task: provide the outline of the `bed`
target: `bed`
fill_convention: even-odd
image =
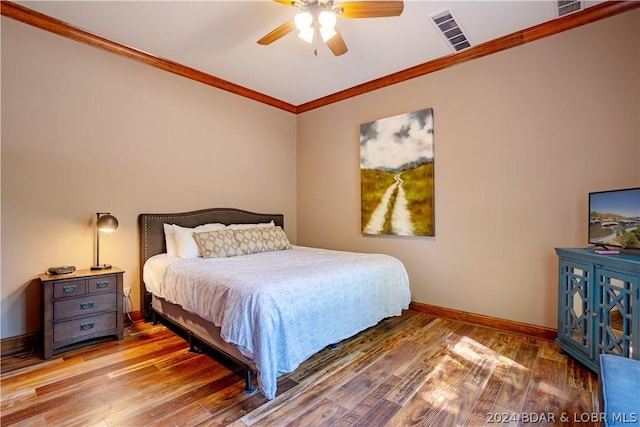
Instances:
[[[142,314],[146,320],[160,321],[178,327],[192,344],[201,343],[244,367],[247,392],[253,390],[252,373],[256,373],[258,388],[269,399],[275,398],[278,376],[296,369],[298,365],[322,349],[348,338],[388,317],[400,315],[410,302],[409,282],[405,268],[399,260],[387,255],[337,251],[291,245],[284,234],[284,219],[282,214],[264,214],[229,208],[214,208],[188,212],[139,215]],[[284,236],[275,247],[265,240],[253,251],[243,245],[243,251],[236,254],[212,254],[206,245],[206,239],[234,236],[238,240],[249,234],[256,236]],[[188,234],[199,242],[199,254],[181,257],[172,252],[173,242],[168,249],[165,228],[171,234],[171,226],[184,233],[180,227],[189,228]]]

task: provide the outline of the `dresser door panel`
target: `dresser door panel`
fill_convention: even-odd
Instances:
[[[598,343],[600,353],[614,354],[626,357],[633,357],[633,347],[632,342],[633,332],[633,311],[639,308],[634,306],[635,295],[638,284],[638,278],[623,273],[606,269],[597,269],[596,274],[598,285],[597,301],[598,307]]]
[[[559,314],[561,318],[559,335],[571,345],[589,357],[593,356],[592,344],[593,328],[592,309],[590,299],[591,288],[593,284],[592,269],[590,265],[572,261],[562,261],[561,266],[561,306],[565,308]]]

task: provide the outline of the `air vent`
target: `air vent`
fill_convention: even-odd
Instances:
[[[450,10],[430,15],[432,21],[444,37],[455,51],[460,51],[471,46],[470,42],[462,29],[457,22]]]
[[[581,0],[557,0],[557,12],[559,17],[576,12],[582,9],[582,4]]]

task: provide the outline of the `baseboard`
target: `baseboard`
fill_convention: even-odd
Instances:
[[[13,337],[11,337],[0,340],[0,357],[6,357],[27,351],[37,347],[42,347],[42,342],[40,336],[40,331]],[[136,323],[144,320],[143,319],[140,311],[129,312],[130,320],[126,313],[124,315],[124,319],[125,325],[132,321]]]
[[[500,330],[550,341],[556,340],[557,335],[557,329],[544,327],[526,323],[504,319],[447,308],[421,303],[411,302],[409,309],[418,312],[437,317],[469,323]]]
[[[40,334],[39,332],[35,332],[13,337],[11,337],[0,340],[0,357],[4,357],[9,356],[33,349],[39,345],[41,345]]]
[[[141,312],[142,311],[132,311],[127,314],[131,317],[131,320],[135,323],[139,322],[144,320],[142,315]],[[125,321],[129,321],[129,318],[126,313],[125,316]]]

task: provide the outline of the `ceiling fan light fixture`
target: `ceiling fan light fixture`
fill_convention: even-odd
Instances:
[[[296,28],[301,32],[305,31],[309,29],[314,30],[311,28],[313,21],[313,17],[311,13],[307,11],[305,11],[297,14],[294,19]]]
[[[321,27],[328,30],[333,30],[335,27],[337,19],[335,13],[326,10],[319,13],[318,17],[318,21]]]
[[[326,42],[338,33],[332,28],[326,28],[321,26],[320,29],[320,33],[322,38],[324,42]]]
[[[309,26],[309,27],[303,29],[299,32],[298,37],[302,39],[308,43],[312,43],[313,41],[314,35],[314,31],[313,27]]]
[[[404,9],[404,0],[356,0],[341,2],[343,0],[271,0],[277,3],[295,7],[299,10],[294,18],[277,27],[256,42],[261,45],[268,45],[298,29],[298,37],[315,46],[314,52],[317,56],[317,45],[321,39],[336,57],[345,54],[348,50],[342,35],[336,26],[337,17],[346,18],[376,18],[400,16]],[[558,1],[584,1],[582,0],[554,0]],[[338,1],[339,5],[334,4]]]

